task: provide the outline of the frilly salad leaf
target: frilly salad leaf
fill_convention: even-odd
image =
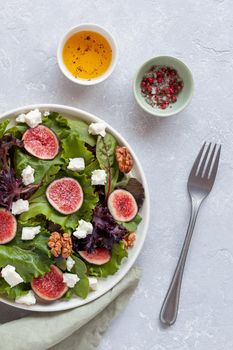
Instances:
[[[21,139],[23,134],[24,134],[24,132],[28,129],[27,125],[23,124],[18,124],[6,130],[5,134],[14,136],[15,137],[19,139]]]
[[[73,248],[76,252],[83,250],[90,252],[97,248],[102,247],[107,248],[105,249],[111,250],[114,244],[114,243],[118,242],[123,239],[123,237],[127,234],[127,230],[120,224],[115,221],[108,209],[108,208],[103,205],[102,206],[98,206],[94,209],[93,216],[92,220],[93,230],[92,234],[87,236],[87,237],[82,239],[78,239],[74,236],[72,236]]]
[[[66,162],[68,165],[70,157],[71,158],[75,158],[80,157],[84,158],[85,162],[85,165],[89,165],[94,159],[92,152],[88,151],[86,147],[85,148],[85,143],[78,138],[80,137],[72,133],[69,136],[62,140],[62,147],[63,151],[62,153],[62,157]]]
[[[102,278],[106,278],[107,276],[115,274],[118,270],[124,257],[128,257],[128,253],[124,246],[123,242],[118,242],[120,243],[116,243],[113,245],[112,254],[111,260],[107,263],[103,265],[99,266],[87,263],[87,266],[89,275]]]
[[[43,184],[47,184],[53,180],[55,174],[56,175],[60,169],[62,164],[64,163],[59,155],[54,159],[52,160],[41,160],[22,152],[22,151],[18,149],[15,151],[14,160],[14,165],[17,170],[17,175],[20,176],[24,168],[28,165],[30,165],[34,170],[35,168],[35,176],[34,174],[36,184],[39,183],[43,182]]]
[[[0,268],[4,267],[9,264],[15,267],[17,272],[18,272],[25,282],[30,282],[33,277],[38,277],[44,274],[50,270],[51,260],[46,255],[37,253],[29,250],[23,249],[17,246],[1,245],[0,248]]]
[[[80,139],[81,140],[93,147],[94,146],[96,145],[96,138],[88,133],[88,124],[81,120],[71,119],[67,119],[67,123],[70,129],[74,134],[78,134]]]
[[[47,230],[42,227],[40,232],[33,240],[29,240],[23,241],[21,238],[23,226],[19,225],[18,223],[16,237],[7,245],[12,246],[16,246],[25,250],[28,250],[39,254],[44,254],[50,258],[51,258],[51,253],[49,248],[48,247],[48,241],[50,234]],[[27,223],[27,227],[32,227],[36,225],[31,225]]]
[[[3,136],[10,121],[7,119],[3,121],[0,123],[0,137],[2,137]]]
[[[38,186],[34,185],[24,186],[23,182],[21,177],[16,177],[15,170],[12,166],[11,155],[12,150],[16,147],[22,148],[22,142],[14,137],[10,135],[4,135],[0,140],[0,206],[10,210],[12,206],[12,203],[20,198],[27,199],[37,190]]]
[[[88,124],[81,120],[71,119],[67,119],[55,112],[51,112],[49,116],[43,118],[43,124],[50,128],[58,135],[59,139],[62,139],[71,133],[72,133],[79,136],[80,140],[84,141],[85,142],[91,146],[95,146],[96,142],[96,140],[93,136],[88,133]]]
[[[9,284],[2,278],[0,278],[0,294],[7,295],[10,299],[14,299],[17,297],[23,296],[23,295],[27,294],[30,289],[30,287],[28,284],[22,283],[16,286],[11,288]]]

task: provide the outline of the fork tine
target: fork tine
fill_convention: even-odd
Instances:
[[[211,143],[209,143],[207,150],[206,149],[205,154],[202,161],[199,169],[197,175],[199,174],[202,178],[203,171],[207,160],[211,145]]]
[[[213,166],[212,170],[208,177],[210,180],[214,181],[215,179],[218,168],[219,161],[220,157],[221,149],[221,144],[218,149],[218,150]],[[208,173],[207,174],[208,176]]]
[[[208,162],[206,167],[205,172],[203,175],[203,177],[205,177],[209,178],[209,173],[211,168],[212,162],[213,164],[213,160],[215,153],[217,144],[215,144],[211,152]]]
[[[200,151],[199,152],[197,157],[194,163],[190,173],[190,177],[193,176],[195,176],[198,168],[198,166],[202,157],[202,155],[206,145],[206,143],[205,141]]]

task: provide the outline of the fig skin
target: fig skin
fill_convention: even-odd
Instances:
[[[83,203],[83,199],[84,197],[82,188],[78,181],[72,178],[68,177],[63,177],[63,178],[55,180],[49,185],[46,191],[46,195],[47,199],[54,209],[55,209],[60,213],[64,215],[69,215],[74,213],[78,211],[81,207]],[[59,195],[61,200],[61,204],[57,202],[59,202]],[[64,198],[66,198],[66,203],[64,203]],[[57,193],[57,199],[56,196],[56,191]],[[66,184],[66,186],[63,185]]]
[[[111,214],[116,221],[124,222],[128,222],[134,219],[134,218],[137,214],[138,210],[138,207],[135,199],[131,193],[125,190],[121,189],[117,189],[111,193],[108,199],[108,208]]]
[[[78,251],[78,252],[83,259],[92,264],[97,265],[102,265],[106,263],[111,259],[111,255],[109,251],[105,248],[97,248],[91,253],[89,253],[85,251]]]
[[[17,223],[16,219],[12,214],[11,212],[4,208],[0,208],[0,245],[5,244],[13,240],[16,235],[17,227]]]
[[[40,297],[42,299],[48,301],[54,301],[59,299],[67,292],[68,288],[67,284],[63,281],[63,274],[61,270],[57,267],[55,265],[51,265],[51,270],[43,276],[37,278],[33,278],[32,283],[31,281],[31,286],[36,295]],[[60,287],[58,290],[58,285],[60,285]]]

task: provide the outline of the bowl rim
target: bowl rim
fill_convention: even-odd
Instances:
[[[79,299],[74,297],[68,301],[56,301],[50,304],[37,304],[30,306],[22,304],[18,304],[9,299],[0,297],[0,301],[11,306],[21,309],[40,312],[51,312],[67,310],[87,304],[98,298],[106,293],[116,285],[128,272],[133,266],[141,251],[148,231],[150,216],[150,197],[148,184],[141,164],[138,158],[128,143],[122,135],[109,124],[106,121],[107,126],[107,130],[111,132],[116,137],[119,142],[127,147],[133,156],[138,174],[145,190],[145,200],[143,206],[143,216],[142,226],[139,226],[139,237],[133,249],[129,252],[129,256],[125,262],[123,262],[118,271],[113,275],[105,279],[106,288],[100,289],[89,294],[88,299]],[[99,122],[104,120],[93,114],[77,108],[60,104],[34,104],[32,105],[27,105],[13,109],[1,114],[0,121],[4,119],[16,117],[17,115],[37,108],[42,111],[53,111],[65,114],[71,114],[75,118],[80,118],[88,123],[93,122]]]
[[[74,26],[70,28],[64,33],[59,41],[57,49],[57,61],[60,69],[64,76],[73,82],[79,85],[87,86],[99,84],[110,76],[115,69],[118,58],[118,49],[116,40],[113,34],[104,27],[93,23],[82,23],[82,24]],[[65,42],[73,35],[71,34],[77,33],[85,30],[89,30],[101,34],[108,42],[111,47],[112,51],[112,60],[107,70],[100,76],[96,78],[90,79],[91,80],[80,78],[75,78],[69,71],[66,67],[63,61],[62,54]]]
[[[194,91],[194,82],[193,75],[190,69],[186,63],[182,60],[176,57],[168,55],[160,55],[152,57],[143,63],[138,69],[134,77],[133,82],[133,87],[134,95],[135,99],[138,104],[143,110],[151,115],[158,117],[163,118],[169,117],[179,113],[180,112],[186,108],[190,103],[193,97]],[[189,95],[185,102],[177,109],[168,111],[167,112],[166,114],[160,113],[157,109],[153,110],[150,109],[148,104],[148,108],[143,104],[142,104],[137,92],[136,85],[137,87],[137,80],[139,75],[146,65],[150,63],[153,64],[153,61],[157,59],[165,59],[163,58],[170,59],[173,61],[177,62],[183,66],[190,78],[191,82]]]

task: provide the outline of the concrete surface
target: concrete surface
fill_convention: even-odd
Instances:
[[[0,111],[32,103],[60,103],[78,107],[94,113],[113,125],[130,142],[140,159],[148,179],[152,202],[152,212],[150,228],[144,248],[137,262],[143,272],[140,285],[127,307],[104,336],[98,350],[207,350],[229,350],[233,348],[233,234],[232,230],[233,204],[232,198],[233,148],[232,82],[233,78],[233,24],[232,20],[233,2],[229,0],[176,0],[120,0],[116,1],[98,0],[83,1],[77,0],[32,0],[0,1]],[[179,316],[175,325],[169,329],[163,329],[158,323],[158,314],[178,257],[186,231],[189,215],[189,201],[186,189],[186,182],[193,161],[204,140],[221,142],[223,146],[221,164],[214,189],[204,204],[199,216],[184,276]],[[105,82],[95,87],[80,87],[67,80],[59,70],[56,59],[56,48],[61,35],[70,27],[84,22],[93,22],[106,26],[116,37],[119,47],[119,60],[114,74]],[[136,105],[132,91],[132,80],[137,69],[146,59],[159,54],[174,55],[184,60],[193,71],[195,82],[195,94],[190,106],[177,116],[162,120],[147,115]]]

